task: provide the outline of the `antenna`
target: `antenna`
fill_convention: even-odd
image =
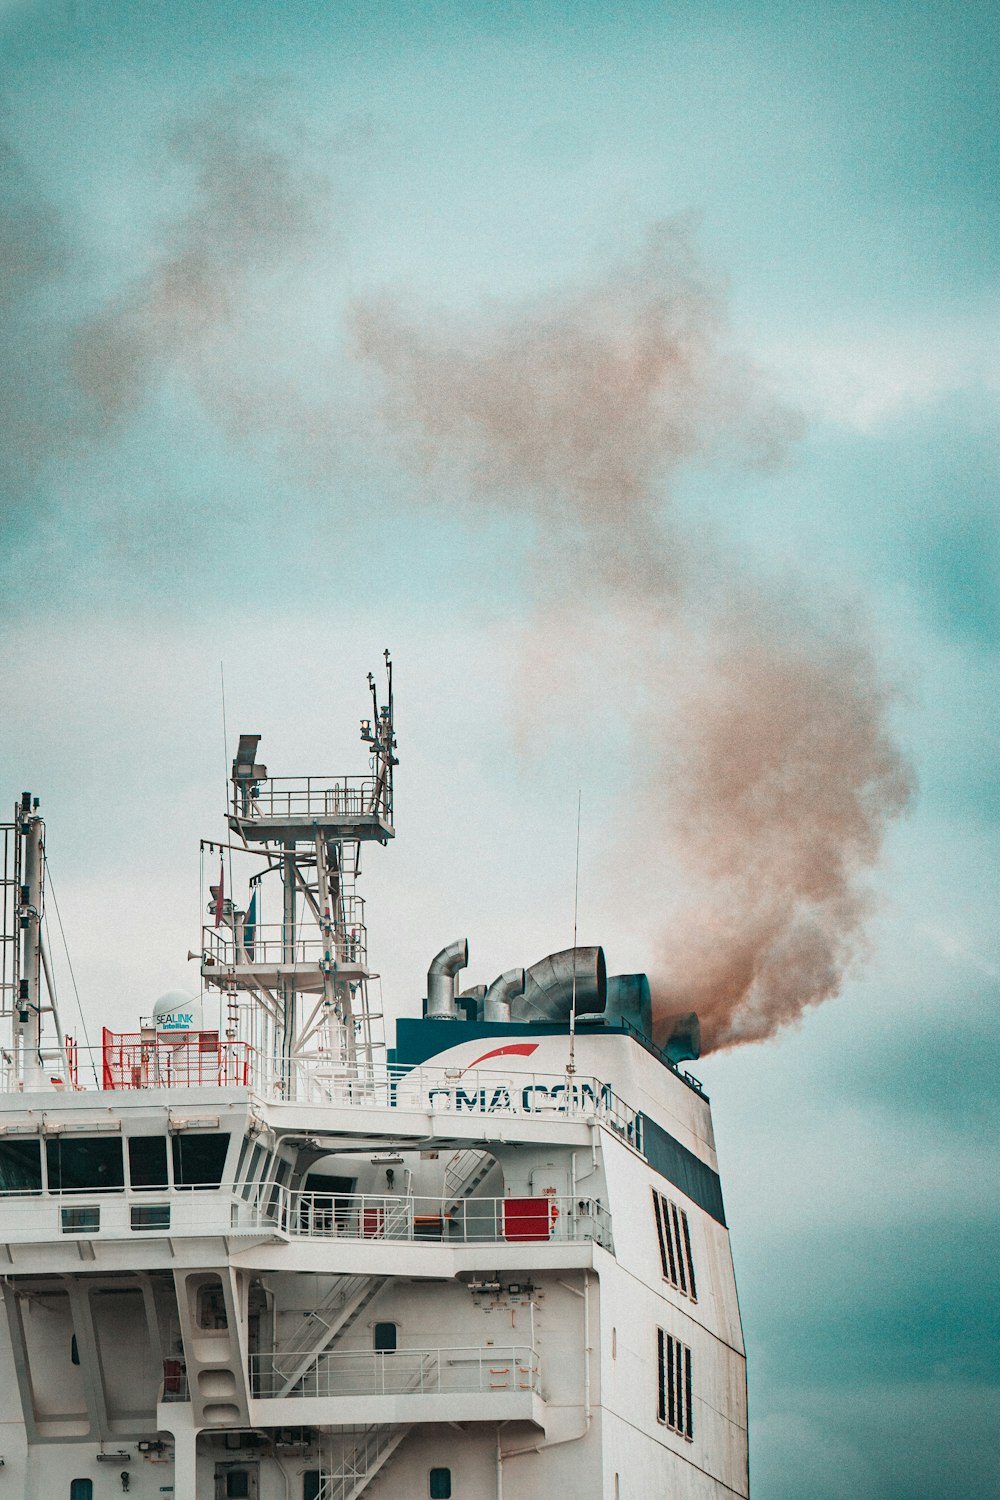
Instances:
[[[579,876],[580,842],[582,798],[582,787],[578,792],[575,863],[574,889],[573,946],[574,954],[577,946]],[[575,1073],[576,994],[577,984],[576,965],[574,961],[572,973],[572,984],[569,1037],[570,1041],[567,1073],[571,1075]]]

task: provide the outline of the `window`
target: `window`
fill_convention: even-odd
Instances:
[[[452,1492],[452,1484],[451,1469],[443,1467],[435,1467],[429,1471],[429,1494],[430,1500],[451,1500]]]
[[[41,1160],[40,1141],[36,1139],[0,1139],[0,1194],[37,1192],[41,1192]]]
[[[170,1229],[170,1204],[159,1204],[143,1203],[141,1204],[132,1204],[130,1210],[132,1230],[155,1230],[164,1231]]]
[[[61,1217],[61,1229],[64,1234],[79,1233],[83,1234],[98,1233],[100,1229],[100,1206],[87,1206],[64,1208],[60,1209]]]
[[[76,1478],[71,1481],[70,1488],[70,1500],[93,1500],[93,1481],[89,1478]]]
[[[697,1300],[697,1293],[687,1213],[654,1189],[653,1194],[654,1215],[658,1239],[663,1277],[679,1290],[693,1300]]]
[[[77,1337],[74,1333],[71,1337],[71,1363],[76,1366],[80,1366],[80,1360]]]
[[[118,1137],[103,1136],[72,1138],[57,1136],[46,1139],[46,1151],[49,1190],[53,1192],[81,1189],[94,1191],[120,1189],[124,1186],[122,1139]]]
[[[322,1480],[324,1476],[320,1470],[307,1470],[303,1474],[302,1500],[319,1500]]]
[[[658,1420],[688,1439],[693,1438],[691,1350],[663,1330],[658,1328]]]
[[[172,1146],[174,1181],[176,1187],[211,1188],[220,1186],[230,1139],[228,1133],[195,1134],[182,1133],[172,1136]]]
[[[221,1280],[218,1276],[208,1277],[197,1289],[197,1322],[200,1329],[215,1330],[228,1328],[228,1317],[225,1296]]]
[[[398,1332],[397,1325],[391,1322],[379,1322],[373,1326],[373,1350],[384,1352],[391,1352],[397,1350],[397,1336]]]
[[[248,1500],[250,1493],[249,1472],[245,1469],[232,1469],[226,1475],[225,1494],[228,1500]]]
[[[167,1186],[167,1147],[166,1138],[162,1136],[135,1136],[128,1140],[130,1182],[133,1189],[161,1189]]]

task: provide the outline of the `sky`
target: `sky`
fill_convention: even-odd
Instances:
[[[398,694],[397,840],[365,865],[370,950],[388,1014],[414,1012],[432,953],[467,934],[476,982],[569,944],[580,796],[580,941],[604,943],[611,972],[649,969],[662,1011],[698,1008],[712,1049],[695,1068],[711,1095],[749,1355],[754,1500],[983,1500],[998,1494],[996,1340],[998,579],[995,9],[977,4],[402,3],[8,0],[0,5],[0,673],[0,788],[41,794],[53,886],[86,1016],[126,1029],[167,989],[192,989],[206,882],[197,840],[221,835],[223,784],[236,732],[255,730],[274,774],[365,768],[353,725],[367,710],[365,676],[392,647]],[[52,935],[67,1025],[76,1012],[68,960]]]

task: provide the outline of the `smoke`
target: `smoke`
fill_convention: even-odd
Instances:
[[[879,859],[887,826],[908,801],[910,773],[887,728],[891,699],[862,630],[831,603],[825,617],[795,601],[795,592],[747,578],[696,529],[680,523],[668,502],[671,476],[685,463],[722,459],[756,466],[778,462],[797,429],[797,419],[775,399],[763,374],[732,348],[721,294],[699,264],[685,225],[662,227],[635,260],[560,298],[460,320],[418,315],[385,297],[355,306],[357,351],[382,375],[385,414],[410,460],[423,468],[458,468],[465,479],[458,502],[472,513],[516,506],[532,517],[550,610],[552,579],[601,608],[589,625],[595,667],[622,616],[642,610],[629,670],[646,685],[632,720],[630,805],[642,813],[626,830],[636,888],[662,888],[663,906],[652,914],[654,1010],[661,1029],[674,1012],[698,1010],[707,1049],[767,1037],[837,991],[863,948],[872,870]],[[555,648],[539,616],[535,641],[550,655]]]
[[[4,499],[0,511],[0,529],[13,534],[28,503],[28,495],[38,469],[57,440],[63,407],[58,390],[59,361],[53,297],[68,258],[57,214],[44,202],[23,161],[7,139],[0,135],[0,484]]]
[[[657,483],[680,463],[706,453],[734,453],[755,466],[775,461],[798,422],[769,397],[762,375],[724,345],[722,296],[692,251],[688,229],[680,222],[658,226],[637,258],[586,288],[514,310],[491,309],[480,319],[414,319],[399,301],[385,296],[354,304],[355,348],[385,376],[384,414],[395,430],[408,435],[408,459],[423,469],[457,458],[471,484],[465,492],[469,509],[522,507],[534,518],[550,553],[555,542],[574,553],[577,568],[596,546],[601,554],[598,574],[610,578],[619,564],[633,581],[660,589],[666,557]],[[653,562],[653,577],[647,580],[645,562]]]
[[[77,380],[100,420],[110,426],[142,410],[163,382],[176,372],[185,378],[207,410],[231,430],[245,437],[282,384],[274,304],[282,310],[283,283],[317,245],[329,252],[336,242],[330,219],[332,185],[322,169],[306,167],[316,143],[283,126],[273,88],[247,83],[174,127],[164,145],[165,162],[185,179],[188,190],[182,207],[172,209],[158,230],[158,244],[140,278],[76,330],[72,343],[72,363]]]
[[[662,1013],[692,1007],[700,1016],[705,1049],[765,1038],[815,1004],[836,995],[849,968],[864,953],[864,927],[874,901],[866,877],[879,858],[887,825],[905,806],[911,792],[910,774],[886,727],[890,699],[858,624],[822,625],[802,606],[763,597],[758,589],[743,611],[716,621],[696,678],[686,689],[673,682],[674,696],[665,706],[665,744],[654,773],[668,776],[665,797],[647,799],[657,833],[685,883],[658,938],[654,985]]]

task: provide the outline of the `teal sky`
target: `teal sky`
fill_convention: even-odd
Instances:
[[[0,0],[0,608],[5,634],[0,792],[39,791],[50,820],[49,852],[78,980],[89,1009],[125,1026],[165,988],[192,986],[184,956],[199,932],[196,837],[219,832],[223,752],[218,664],[225,662],[228,729],[260,728],[272,770],[354,769],[365,673],[388,643],[397,657],[401,754],[397,843],[366,872],[370,938],[390,1011],[415,1004],[430,954],[468,932],[478,980],[567,943],[577,787],[584,789],[581,925],[620,971],[654,962],[650,920],[664,866],[647,841],[608,853],[635,771],[649,641],[634,582],[616,635],[583,563],[555,567],[556,498],[525,501],[502,473],[469,472],[458,422],[430,462],[386,415],[385,369],[357,355],[356,310],[383,306],[453,350],[483,327],[525,327],[637,257],[656,223],[682,220],[733,347],[790,425],[775,463],[727,452],[726,435],[649,479],[680,553],[702,561],[706,597],[748,579],[770,599],[803,599],[832,632],[860,619],[918,788],[906,818],[891,821],[876,871],[867,950],[834,998],[769,1042],[710,1056],[697,1069],[712,1094],[750,1358],[754,1500],[986,1500],[996,1494],[996,1096],[1000,565],[997,490],[997,10],[984,4],[507,4]]]

